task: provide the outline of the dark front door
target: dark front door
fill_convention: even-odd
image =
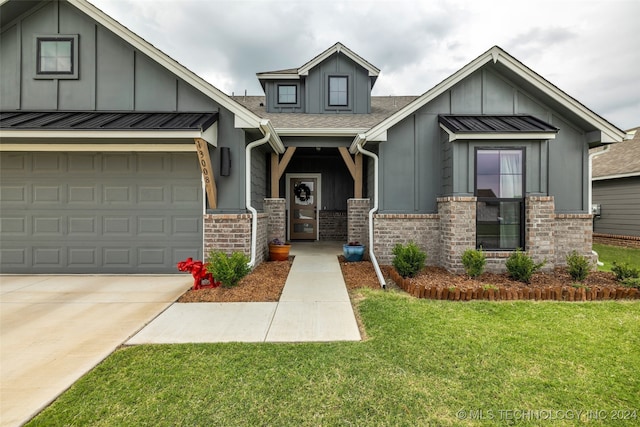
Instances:
[[[318,216],[317,217],[318,195],[318,180],[315,178],[306,178],[292,177],[289,184],[290,192],[289,196],[290,204],[289,208],[290,216],[290,227],[289,234],[291,240],[316,240],[317,236]]]

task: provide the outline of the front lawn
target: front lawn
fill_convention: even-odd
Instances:
[[[576,425],[578,416],[590,425],[637,425],[640,408],[640,302],[557,303],[553,302],[482,302],[457,303],[415,299],[400,293],[363,290],[358,307],[369,338],[363,342],[280,344],[149,345],[120,349],[71,388],[28,425],[112,426],[117,425],[317,426],[358,425],[508,425],[518,419],[518,425]],[[612,420],[617,415],[629,419],[625,421]]]
[[[631,267],[640,268],[640,249],[630,248],[626,248],[615,246],[599,244],[593,243],[593,250],[597,252],[599,256],[599,260],[604,263],[604,266],[600,266],[598,269],[602,271],[611,271],[613,260],[620,264],[628,263]]]

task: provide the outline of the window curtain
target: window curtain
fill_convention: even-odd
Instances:
[[[522,151],[510,151],[504,150],[500,152],[500,178],[501,182],[500,195],[501,198],[517,198],[522,197]]]
[[[500,198],[518,198],[522,197],[522,151],[516,151],[502,150],[500,153],[500,179],[501,183],[500,194]],[[513,248],[518,246],[520,225],[520,203],[516,202],[500,202],[500,248]]]

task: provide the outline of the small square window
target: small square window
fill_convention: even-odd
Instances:
[[[35,40],[36,56],[36,78],[77,78],[78,74],[77,66],[78,36],[60,36],[37,36]]]
[[[278,104],[297,104],[297,85],[278,85]]]
[[[348,106],[348,76],[329,76],[329,106]]]

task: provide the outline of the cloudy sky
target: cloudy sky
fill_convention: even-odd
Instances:
[[[588,107],[622,129],[640,126],[640,0],[269,0],[90,0],[95,5],[139,35],[226,93],[264,95],[254,73],[265,71],[299,67],[338,40],[380,69],[381,74],[374,88],[373,95],[420,95],[496,44]]]

